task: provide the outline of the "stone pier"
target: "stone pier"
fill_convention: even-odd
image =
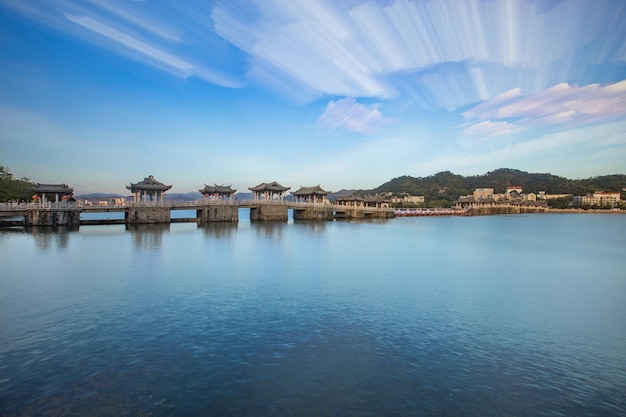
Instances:
[[[72,209],[66,209],[43,208],[39,209],[32,209],[27,211],[24,217],[24,226],[58,226],[79,227],[80,223],[80,210]]]
[[[197,210],[197,218],[200,223],[219,222],[238,222],[238,207],[231,205],[211,205]]]
[[[365,208],[345,207],[347,208],[334,208],[334,217],[337,219],[388,219],[395,217],[394,210],[369,210]]]
[[[252,207],[250,210],[250,221],[288,221],[288,209],[287,205],[260,204],[256,207]]]
[[[311,208],[305,208],[301,209],[295,208],[293,210],[293,219],[297,221],[298,220],[325,220],[332,221],[334,218],[334,212],[332,208],[328,207],[315,207]]]
[[[125,219],[127,224],[147,224],[166,223],[170,223],[171,219],[170,212],[170,207],[150,206],[138,206],[134,207],[128,207],[125,213]]]

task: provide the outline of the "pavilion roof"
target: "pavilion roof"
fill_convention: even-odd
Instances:
[[[320,185],[315,185],[317,186],[304,187],[300,186],[300,189],[291,193],[291,194],[299,196],[312,195],[327,195],[331,193],[328,191],[323,190]]]
[[[45,184],[37,183],[32,187],[31,191],[37,193],[43,193],[66,194],[73,194],[73,189],[68,186],[69,185],[63,184]]]
[[[366,203],[377,203],[388,202],[388,200],[386,197],[379,195],[368,195],[363,201]]]
[[[350,195],[348,196],[341,196],[336,199],[336,201],[337,201],[343,202],[341,201],[349,202],[353,202],[362,201],[365,199],[364,198],[354,195]]]
[[[254,187],[248,187],[249,190],[256,192],[270,191],[273,192],[283,192],[288,190],[292,187],[285,187],[278,183],[274,181],[275,182],[267,183],[262,183]]]
[[[130,186],[125,187],[133,192],[136,190],[161,191],[165,191],[170,189],[173,185],[166,185],[154,179],[153,175],[150,175],[142,181],[134,184],[133,185],[132,181]]]
[[[199,192],[203,194],[232,194],[236,192],[238,190],[231,189],[232,185],[227,186],[214,184],[214,186],[210,186],[205,184],[205,185],[204,189],[200,189]]]

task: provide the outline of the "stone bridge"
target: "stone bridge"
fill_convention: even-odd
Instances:
[[[239,218],[239,208],[250,208],[250,221],[287,221],[290,208],[292,211],[294,220],[320,220],[331,221],[335,219],[365,219],[369,218],[386,219],[395,217],[394,209],[359,206],[348,206],[332,204],[327,201],[322,203],[296,202],[281,200],[208,200],[204,199],[191,202],[142,202],[116,206],[110,205],[89,206],[66,202],[28,203],[23,204],[11,203],[0,203],[0,225],[51,226],[68,226],[77,227],[83,224],[147,224],[180,222],[185,221],[202,223],[215,222],[237,222]],[[124,213],[124,219],[112,220],[81,220],[81,213],[107,213],[115,212]],[[188,210],[196,212],[194,217],[180,219],[171,217],[173,210]]]

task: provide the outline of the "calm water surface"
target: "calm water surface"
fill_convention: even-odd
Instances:
[[[400,218],[382,222],[251,223],[242,219],[238,224],[144,226],[126,230],[124,226],[82,226],[79,231],[0,229],[0,415],[7,416],[596,416],[626,415],[626,215],[540,215],[519,216]]]

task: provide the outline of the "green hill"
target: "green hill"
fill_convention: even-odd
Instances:
[[[626,175],[610,175],[574,180],[546,173],[530,173],[518,170],[502,168],[478,176],[463,176],[454,174],[448,171],[440,172],[432,176],[424,177],[401,176],[370,190],[358,190],[359,195],[386,193],[391,193],[394,197],[406,194],[425,197],[425,204],[429,206],[447,206],[455,203],[459,196],[472,194],[473,190],[477,188],[494,188],[495,193],[505,193],[507,186],[522,186],[525,192],[533,192],[544,191],[549,194],[563,194],[582,195],[599,190],[622,192],[622,200],[626,195],[623,190],[626,185]]]

